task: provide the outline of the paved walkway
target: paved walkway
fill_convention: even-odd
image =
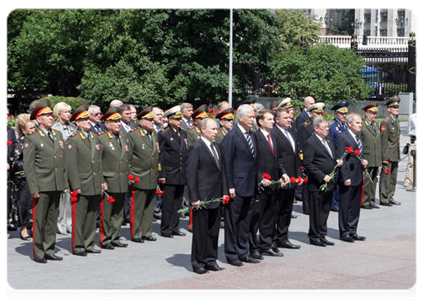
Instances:
[[[289,298],[293,297],[333,299],[356,298],[413,299],[417,297],[419,290],[415,285],[416,281],[416,193],[408,191],[402,186],[407,158],[400,163],[396,195],[395,200],[402,202],[400,206],[382,207],[378,210],[362,210],[358,233],[367,237],[366,242],[345,243],[338,239],[337,213],[331,212],[328,223],[328,238],[337,244],[333,247],[315,247],[308,244],[308,216],[301,214],[301,202],[296,203],[294,207],[298,219],[293,219],[290,229],[290,238],[293,243],[301,245],[301,250],[282,249],[285,257],[279,258],[267,257],[259,264],[234,267],[226,263],[223,251],[223,229],[219,241],[219,264],[227,270],[201,275],[191,272],[190,259],[191,235],[187,230],[188,219],[181,219],[180,225],[188,236],[166,239],[159,236],[159,223],[154,223],[154,231],[159,241],[139,244],[128,241],[129,247],[124,249],[102,250],[102,254],[92,254],[85,257],[78,257],[70,254],[71,236],[57,235],[56,253],[65,259],[61,262],[49,262],[44,265],[34,263],[31,258],[32,244],[21,240],[17,232],[7,232],[7,277],[3,280],[10,298],[34,299],[83,298],[95,299],[99,297],[107,299],[123,296],[127,298],[198,298],[201,289],[213,290],[205,296],[215,298],[215,293],[224,297],[261,299],[265,297]],[[122,228],[123,240],[129,239],[129,227]],[[401,144],[405,145],[407,138],[402,135]],[[402,122],[403,131],[406,124]]]

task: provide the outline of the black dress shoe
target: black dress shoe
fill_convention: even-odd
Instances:
[[[36,257],[38,258],[34,258],[34,262],[41,263],[47,263],[47,259],[43,257]]]
[[[340,240],[347,242],[354,242],[354,239],[349,235],[344,235],[340,237]]]
[[[153,216],[156,220],[160,220],[162,218],[162,214],[161,213],[157,213],[155,212]]]
[[[114,250],[115,247],[111,244],[109,243],[107,244],[105,244],[101,246],[101,248],[109,250]]]
[[[366,240],[366,237],[357,235],[358,234],[350,234],[350,237],[354,239],[355,240],[362,241]]]
[[[186,236],[186,233],[183,232],[178,229],[178,230],[173,231],[173,235],[178,236]]]
[[[310,244],[317,246],[324,247],[326,247],[326,244],[322,241],[319,239],[310,239]]]
[[[132,241],[138,243],[144,243],[144,240],[141,238],[132,238]]]
[[[169,238],[173,238],[173,234],[162,234],[162,237]]]
[[[225,268],[223,268],[217,265],[216,261],[214,264],[206,264],[205,267],[206,270],[217,271],[225,270]]]
[[[50,260],[59,261],[63,260],[63,257],[56,256],[55,254],[45,254],[45,259]]]
[[[261,254],[267,256],[282,257],[283,257],[283,253],[279,253],[281,252],[277,253],[275,252],[271,249],[269,249],[261,251]]]
[[[280,252],[279,248],[275,246],[275,247],[270,248],[276,253],[280,253]]]
[[[84,249],[84,251],[75,252],[74,255],[81,256],[87,256],[87,253]]]
[[[251,253],[250,251],[250,256],[253,258],[261,260],[263,260],[263,256],[258,252],[260,251],[252,251]]]
[[[333,242],[329,241],[324,237],[319,239],[324,243],[329,246],[333,246],[336,244]]]
[[[389,202],[380,202],[380,205],[385,206],[391,206],[393,205]]]
[[[235,259],[237,260],[227,261],[229,265],[230,263],[231,265],[239,267],[244,265],[239,259]]]
[[[249,257],[241,259],[241,262],[250,263],[260,263],[260,260],[255,259],[251,257]]]
[[[393,199],[389,201],[390,204],[395,205],[401,205],[401,202],[396,201]]]
[[[364,209],[370,209],[371,211],[372,207],[369,205],[362,205],[361,208]]]
[[[302,246],[292,244],[290,241],[286,241],[281,243],[280,244],[279,242],[278,247],[292,249],[300,249],[301,247]]]
[[[370,206],[375,209],[380,209],[380,207],[375,204],[371,204]]]
[[[296,219],[297,217],[297,215],[291,215],[291,218]]]
[[[339,212],[339,208],[331,208],[331,211],[335,212]]]
[[[118,242],[114,242],[111,244],[115,247],[124,248],[128,246],[129,245],[124,243]]]
[[[200,274],[205,274],[209,272],[204,268],[200,267],[194,267],[193,265],[193,271],[196,273],[202,275]]]
[[[155,241],[158,239],[156,237],[150,236],[143,236],[142,238],[147,241]]]
[[[93,254],[97,254],[101,253],[101,250],[97,249],[93,249],[89,250],[86,250],[87,253]]]

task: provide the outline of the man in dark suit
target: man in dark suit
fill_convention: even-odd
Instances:
[[[256,122],[259,128],[257,131],[257,156],[256,160],[257,170],[257,182],[259,186],[257,200],[254,204],[254,209],[250,227],[250,256],[257,259],[263,259],[262,255],[271,256],[284,256],[279,251],[275,252],[272,248],[275,225],[275,211],[276,197],[279,187],[271,183],[271,180],[279,180],[282,174],[285,174],[284,181],[289,182],[289,178],[283,169],[283,165],[279,164],[279,149],[276,140],[276,136],[272,135],[270,131],[273,127],[274,121],[274,116],[270,110],[263,110],[257,113]],[[268,174],[271,178],[265,178],[264,174]],[[260,232],[258,240],[257,235],[258,230]]]
[[[102,122],[102,117],[103,115],[101,111],[100,107],[99,107],[95,105],[90,105],[88,109],[88,111],[90,114],[89,118],[90,120],[91,126],[90,131],[95,133],[98,134],[106,130],[106,128],[104,122]]]
[[[362,158],[362,162],[353,152],[346,155],[343,164],[338,173],[338,180],[340,187],[340,194],[339,223],[340,239],[347,242],[354,242],[355,240],[364,241],[365,237],[357,235],[357,229],[360,213],[361,199],[363,180],[363,168],[367,168],[368,162],[362,156],[362,141],[360,135],[362,124],[361,116],[357,114],[351,114],[347,116],[348,130],[340,134],[337,139],[336,153],[337,159],[343,156],[346,147],[352,147],[360,152],[358,156]]]
[[[121,133],[126,134],[132,130],[133,128],[137,127],[137,123],[136,125],[133,121],[132,123],[132,113],[131,106],[127,104],[124,104],[119,107],[121,111]]]
[[[313,97],[309,96],[304,99],[304,108],[301,113],[297,116],[296,121],[296,127],[298,128],[306,121],[312,117],[310,117],[310,113],[308,110],[309,106],[315,104],[315,100]]]
[[[342,160],[336,160],[336,154],[335,149],[331,140],[327,138],[329,127],[328,123],[324,117],[320,116],[313,120],[314,134],[306,141],[304,149],[304,158],[303,163],[308,172],[308,186],[310,198],[309,231],[308,236],[311,244],[318,246],[335,245],[326,239],[327,231],[327,220],[329,216],[331,202],[336,184],[335,178],[331,178],[330,174],[335,166],[342,167]],[[322,191],[320,187],[326,183],[328,189]]]
[[[190,127],[194,124],[192,119],[193,109],[193,105],[190,103],[182,103],[180,107],[181,107],[182,120],[181,123],[181,128],[185,130]]]
[[[383,100],[385,97],[385,87],[381,84],[383,83],[379,82],[377,88],[376,86],[375,91],[376,99],[381,100]]]
[[[220,202],[213,202],[207,205],[206,209],[198,209],[200,205],[200,200],[210,200],[220,198],[229,194],[222,152],[220,147],[215,141],[217,133],[217,123],[212,119],[208,118],[201,121],[201,138],[188,148],[186,175],[189,200],[194,208],[193,213],[193,232],[191,261],[194,272],[201,274],[207,273],[210,270],[215,271],[224,270],[216,264],[218,254],[218,241],[221,215]]]
[[[226,170],[231,201],[225,208],[225,253],[228,263],[237,266],[243,266],[242,261],[250,263],[256,263],[260,261],[249,256],[249,227],[253,209],[254,199],[256,188],[256,166],[255,166],[257,142],[255,133],[251,131],[254,123],[255,113],[253,108],[248,105],[242,105],[238,108],[237,115],[237,124],[232,130],[227,133],[222,142],[222,147]]]
[[[163,187],[164,193],[162,196],[162,208],[161,233],[163,237],[171,238],[175,235],[182,236],[187,235],[179,229],[179,215],[177,211],[181,208],[184,191],[184,187],[186,183],[185,169],[186,155],[188,145],[186,131],[181,129],[181,120],[182,116],[180,110],[180,105],[170,108],[163,116],[169,118],[169,125],[158,134],[160,147],[159,160],[161,167],[158,180]]]
[[[289,112],[285,107],[277,108],[275,115],[276,117],[276,126],[271,130],[271,134],[277,138],[277,146],[279,155],[278,159],[282,161],[284,169],[288,177],[288,179],[293,177],[297,178],[302,175],[301,170],[301,161],[299,155],[299,150],[297,138],[291,126],[292,120]],[[291,222],[291,218],[296,187],[303,184],[292,184],[292,183],[279,190],[278,195],[276,211],[277,216],[275,237],[274,238],[276,246],[279,247],[293,249],[299,249],[300,245],[295,245],[290,242],[288,238],[288,230]]]

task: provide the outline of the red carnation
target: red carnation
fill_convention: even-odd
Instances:
[[[345,149],[349,152],[347,153],[352,153],[353,151],[353,147],[345,147]]]
[[[304,183],[306,183],[308,182],[308,178],[306,178],[308,177],[304,178],[303,182],[304,180]]]
[[[357,157],[360,153],[360,150],[358,149],[357,148],[354,152],[354,153]]]
[[[389,166],[387,169],[386,167],[386,171],[385,174],[388,175],[389,175],[390,171],[390,170]]]
[[[159,189],[160,190],[156,190],[155,194],[159,195],[163,195],[164,193],[164,191],[163,191]]]
[[[269,174],[265,173],[263,175],[263,179],[265,179],[270,180],[271,178],[271,176]]]
[[[130,180],[134,180],[134,175],[130,174],[129,176],[128,174],[128,179]]]
[[[140,182],[140,178],[139,177],[135,177],[134,181],[137,183]]]
[[[223,204],[228,204],[228,203],[230,199],[231,198],[227,195],[223,197]]]
[[[299,176],[298,179],[298,184],[301,184],[302,180],[302,177]]]
[[[70,199],[71,203],[74,203],[78,201],[77,195],[78,195],[77,191],[75,190],[71,192],[71,196]]]
[[[74,197],[76,197],[78,193],[77,192],[76,190],[75,190],[71,192],[71,196]]]
[[[291,177],[290,179],[291,183],[296,183],[296,178],[295,177]]]
[[[108,196],[110,197],[106,197],[108,198],[106,199],[109,203],[113,204],[115,201],[115,200],[112,196]]]
[[[12,144],[13,146],[13,142],[9,141],[7,141],[7,145],[11,146]]]

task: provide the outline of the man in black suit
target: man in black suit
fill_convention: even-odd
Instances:
[[[193,271],[199,274],[203,274],[208,272],[208,270],[219,271],[223,269],[216,264],[218,253],[218,241],[221,215],[220,202],[213,202],[207,205],[206,209],[198,209],[200,205],[200,200],[208,200],[220,198],[229,194],[228,191],[227,181],[221,148],[215,141],[217,133],[217,124],[213,119],[207,118],[201,121],[201,137],[192,145],[188,149],[186,174],[189,199],[194,208],[193,213],[193,234],[191,260]]]
[[[283,107],[277,109],[275,114],[276,118],[276,124],[270,133],[277,138],[277,146],[279,153],[279,158],[282,162],[287,175],[288,179],[293,177],[297,178],[302,175],[301,170],[301,161],[299,155],[299,150],[297,138],[291,126],[292,122],[291,116],[287,108]],[[276,230],[274,239],[277,247],[293,249],[299,249],[300,245],[295,245],[290,242],[288,238],[288,230],[291,222],[291,218],[296,187],[302,185],[302,181],[300,184],[290,184],[279,190],[278,195],[276,211],[277,218],[276,225]]]
[[[225,253],[228,263],[237,266],[243,266],[242,261],[250,263],[261,262],[249,256],[249,227],[253,209],[254,199],[256,188],[256,166],[255,166],[257,142],[255,133],[251,131],[254,123],[255,115],[254,109],[248,105],[242,105],[238,107],[237,116],[237,124],[224,138],[222,142],[222,148],[227,175],[229,192],[232,199],[225,208]]]
[[[340,134],[337,139],[336,154],[337,158],[341,157],[345,151],[345,147],[352,147],[360,152],[359,155],[362,159],[361,162],[354,153],[346,154],[342,167],[339,170],[339,176],[338,180],[340,188],[339,228],[340,234],[340,239],[347,242],[354,242],[355,240],[364,241],[365,237],[357,235],[357,229],[360,213],[362,188],[363,184],[363,168],[367,168],[368,161],[362,158],[362,141],[360,135],[362,124],[361,116],[357,114],[351,114],[347,116],[348,130]]]
[[[272,184],[270,180],[279,180],[284,173],[284,182],[290,182],[282,164],[279,164],[279,149],[276,141],[276,137],[270,133],[274,123],[274,116],[270,110],[263,110],[257,113],[256,122],[259,128],[257,131],[257,156],[256,160],[257,168],[257,182],[259,186],[257,197],[259,201],[255,201],[253,214],[250,227],[250,256],[257,259],[263,259],[262,255],[271,256],[284,256],[279,251],[275,252],[272,248],[275,225],[275,211],[276,197],[279,186]],[[257,241],[257,232],[261,232]],[[265,176],[264,174],[270,175],[270,179]]]
[[[327,220],[329,216],[330,208],[333,195],[333,191],[336,187],[335,180],[331,178],[330,174],[335,166],[342,167],[342,160],[336,160],[336,154],[334,146],[331,140],[327,138],[329,127],[328,123],[324,117],[320,116],[313,120],[314,134],[306,141],[304,149],[304,158],[303,163],[308,172],[308,186],[310,199],[309,230],[308,236],[311,244],[318,246],[335,245],[326,239],[327,231]],[[321,186],[326,183],[328,188],[321,191]]]
[[[311,118],[310,113],[308,109],[311,105],[315,104],[315,100],[313,97],[309,96],[304,99],[304,108],[301,113],[297,116],[296,121],[296,128],[300,128],[301,125],[306,121]]]
[[[375,91],[376,99],[383,100],[385,97],[385,87],[381,84],[383,83],[379,82],[377,88],[376,86]]]
[[[132,111],[131,106],[127,104],[124,104],[119,107],[121,110],[121,130],[120,132],[124,134],[126,134],[132,130],[133,128],[137,127],[137,123],[136,125],[133,121],[132,123]]]
[[[181,120],[182,116],[180,110],[179,105],[168,110],[164,115],[169,121],[169,125],[158,134],[160,147],[159,160],[161,167],[158,180],[163,187],[164,193],[162,196],[162,207],[161,236],[171,238],[175,235],[182,236],[187,235],[179,229],[179,216],[178,211],[182,204],[184,189],[186,182],[185,170],[186,154],[188,145],[186,132],[181,129]]]
[[[106,128],[104,122],[102,121],[102,117],[103,115],[101,111],[100,107],[99,107],[95,105],[90,105],[88,109],[89,114],[90,112],[90,117],[89,117],[91,125],[90,131],[95,133],[98,134],[104,131],[106,131]]]

